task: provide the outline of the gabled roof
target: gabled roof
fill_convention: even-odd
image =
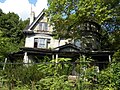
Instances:
[[[69,43],[70,44],[65,44],[65,45],[54,48],[54,50],[61,52],[63,51],[64,52],[80,52],[80,47],[79,49],[76,45]]]
[[[36,17],[34,21],[23,30],[23,32],[31,32],[33,28],[37,23],[40,19],[43,19],[41,18],[45,15],[45,11],[44,13],[45,9],[43,9],[40,14]]]

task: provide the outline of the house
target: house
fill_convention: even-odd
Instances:
[[[75,39],[55,39],[53,33],[52,35],[53,29],[53,27],[47,22],[47,18],[45,15],[44,9],[36,18],[34,12],[31,12],[30,19],[30,23],[23,31],[26,37],[25,42],[25,47],[21,48],[21,51],[13,54],[15,57],[15,55],[19,55],[24,53],[24,63],[39,62],[38,58],[40,59],[44,57],[45,56],[47,56],[53,59],[56,59],[56,63],[57,62],[57,58],[61,57],[66,58],[71,58],[74,60],[80,56],[82,55],[87,56],[89,56],[93,58],[97,62],[111,62],[111,56],[112,56],[114,52],[108,51],[102,51],[101,48],[101,37],[102,37],[101,33],[101,29],[100,25],[95,22],[91,21],[87,21],[77,27],[81,31],[80,36],[82,37]],[[102,67],[103,69],[103,65],[98,65]],[[36,58],[37,56],[37,60]]]

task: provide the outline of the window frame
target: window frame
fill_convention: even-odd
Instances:
[[[46,22],[39,22],[39,30],[42,31],[48,31],[48,23]]]
[[[50,39],[48,38],[34,38],[34,48],[48,48],[48,44],[50,43]],[[44,41],[41,41],[42,40]]]
[[[76,39],[75,38],[74,43],[77,47],[81,47],[81,40],[80,39]]]

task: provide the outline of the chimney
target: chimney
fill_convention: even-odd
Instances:
[[[35,17],[35,15],[34,11],[31,11],[30,18],[30,24],[34,21]]]

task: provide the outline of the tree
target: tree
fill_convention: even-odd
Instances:
[[[6,13],[8,14],[3,13],[3,12],[0,8],[0,61],[4,59],[6,56],[7,58],[8,53],[16,51],[20,50],[19,49],[19,47],[23,46],[24,40],[24,36],[22,32],[22,31],[26,26],[28,24],[29,20],[25,20],[25,21],[20,20],[19,16],[16,14],[12,12]]]
[[[19,45],[16,45],[14,42],[13,44],[9,38],[4,38],[6,37],[2,38],[4,37],[0,37],[0,61],[4,62],[3,61],[5,57],[6,58],[10,53],[11,52],[18,51],[19,49]]]
[[[106,4],[110,3],[109,8],[112,9],[113,9],[112,15],[114,16],[112,18],[107,20],[102,24],[102,29],[103,27],[105,32],[106,30],[106,34],[104,34],[104,37],[107,37],[108,41],[107,39],[107,43],[108,43],[110,44],[106,45],[108,47],[112,50],[118,50],[120,47],[120,40],[119,42],[120,35],[119,37],[120,29],[120,1],[118,0],[108,0],[110,1],[105,0],[105,4]]]
[[[87,0],[71,0],[73,1],[69,0],[48,0],[49,7],[48,8],[47,12],[50,17],[49,19],[51,23],[52,24],[54,25],[54,29],[58,36],[63,36],[63,32],[64,32],[68,35],[70,35],[71,32],[75,32],[76,29],[77,31],[77,26],[86,21],[91,21],[91,20],[98,23],[98,24],[102,24],[105,21],[113,17],[114,16],[110,13],[112,13],[113,9],[109,9],[109,2],[107,6],[105,2],[106,1],[100,0],[91,0],[93,1]],[[72,35],[71,37],[73,37]]]
[[[103,32],[101,33],[103,37],[102,38],[102,48],[110,49],[114,50],[119,48],[119,44],[118,42],[119,37],[117,33],[120,31],[120,0],[91,0],[93,1],[87,0],[48,0],[48,9],[46,10],[47,14],[49,17],[50,24],[54,26],[53,28],[54,28],[53,34],[57,35],[56,36],[56,38],[80,38],[80,32],[81,34],[80,28],[77,27],[79,26],[86,21],[92,21],[97,23],[100,25],[101,25]],[[116,35],[117,34],[117,37]]]
[[[3,12],[1,8],[0,11],[0,16],[2,16]]]
[[[119,90],[120,88],[120,80],[119,82],[120,76],[120,61],[119,63],[120,59],[120,50],[118,50],[113,56],[113,62],[111,63],[110,64],[108,68],[100,72],[98,76],[97,75],[98,79],[98,86],[100,90],[102,89],[105,90]]]
[[[25,27],[26,25],[26,21],[28,20],[24,21],[20,20],[19,16],[17,14],[13,13],[12,13],[8,12],[10,13],[5,14],[0,17],[0,23],[1,21],[0,26],[0,28],[3,33],[3,37],[6,37],[11,38],[12,41],[17,43],[21,43],[20,42],[23,37],[23,35],[22,31]]]

